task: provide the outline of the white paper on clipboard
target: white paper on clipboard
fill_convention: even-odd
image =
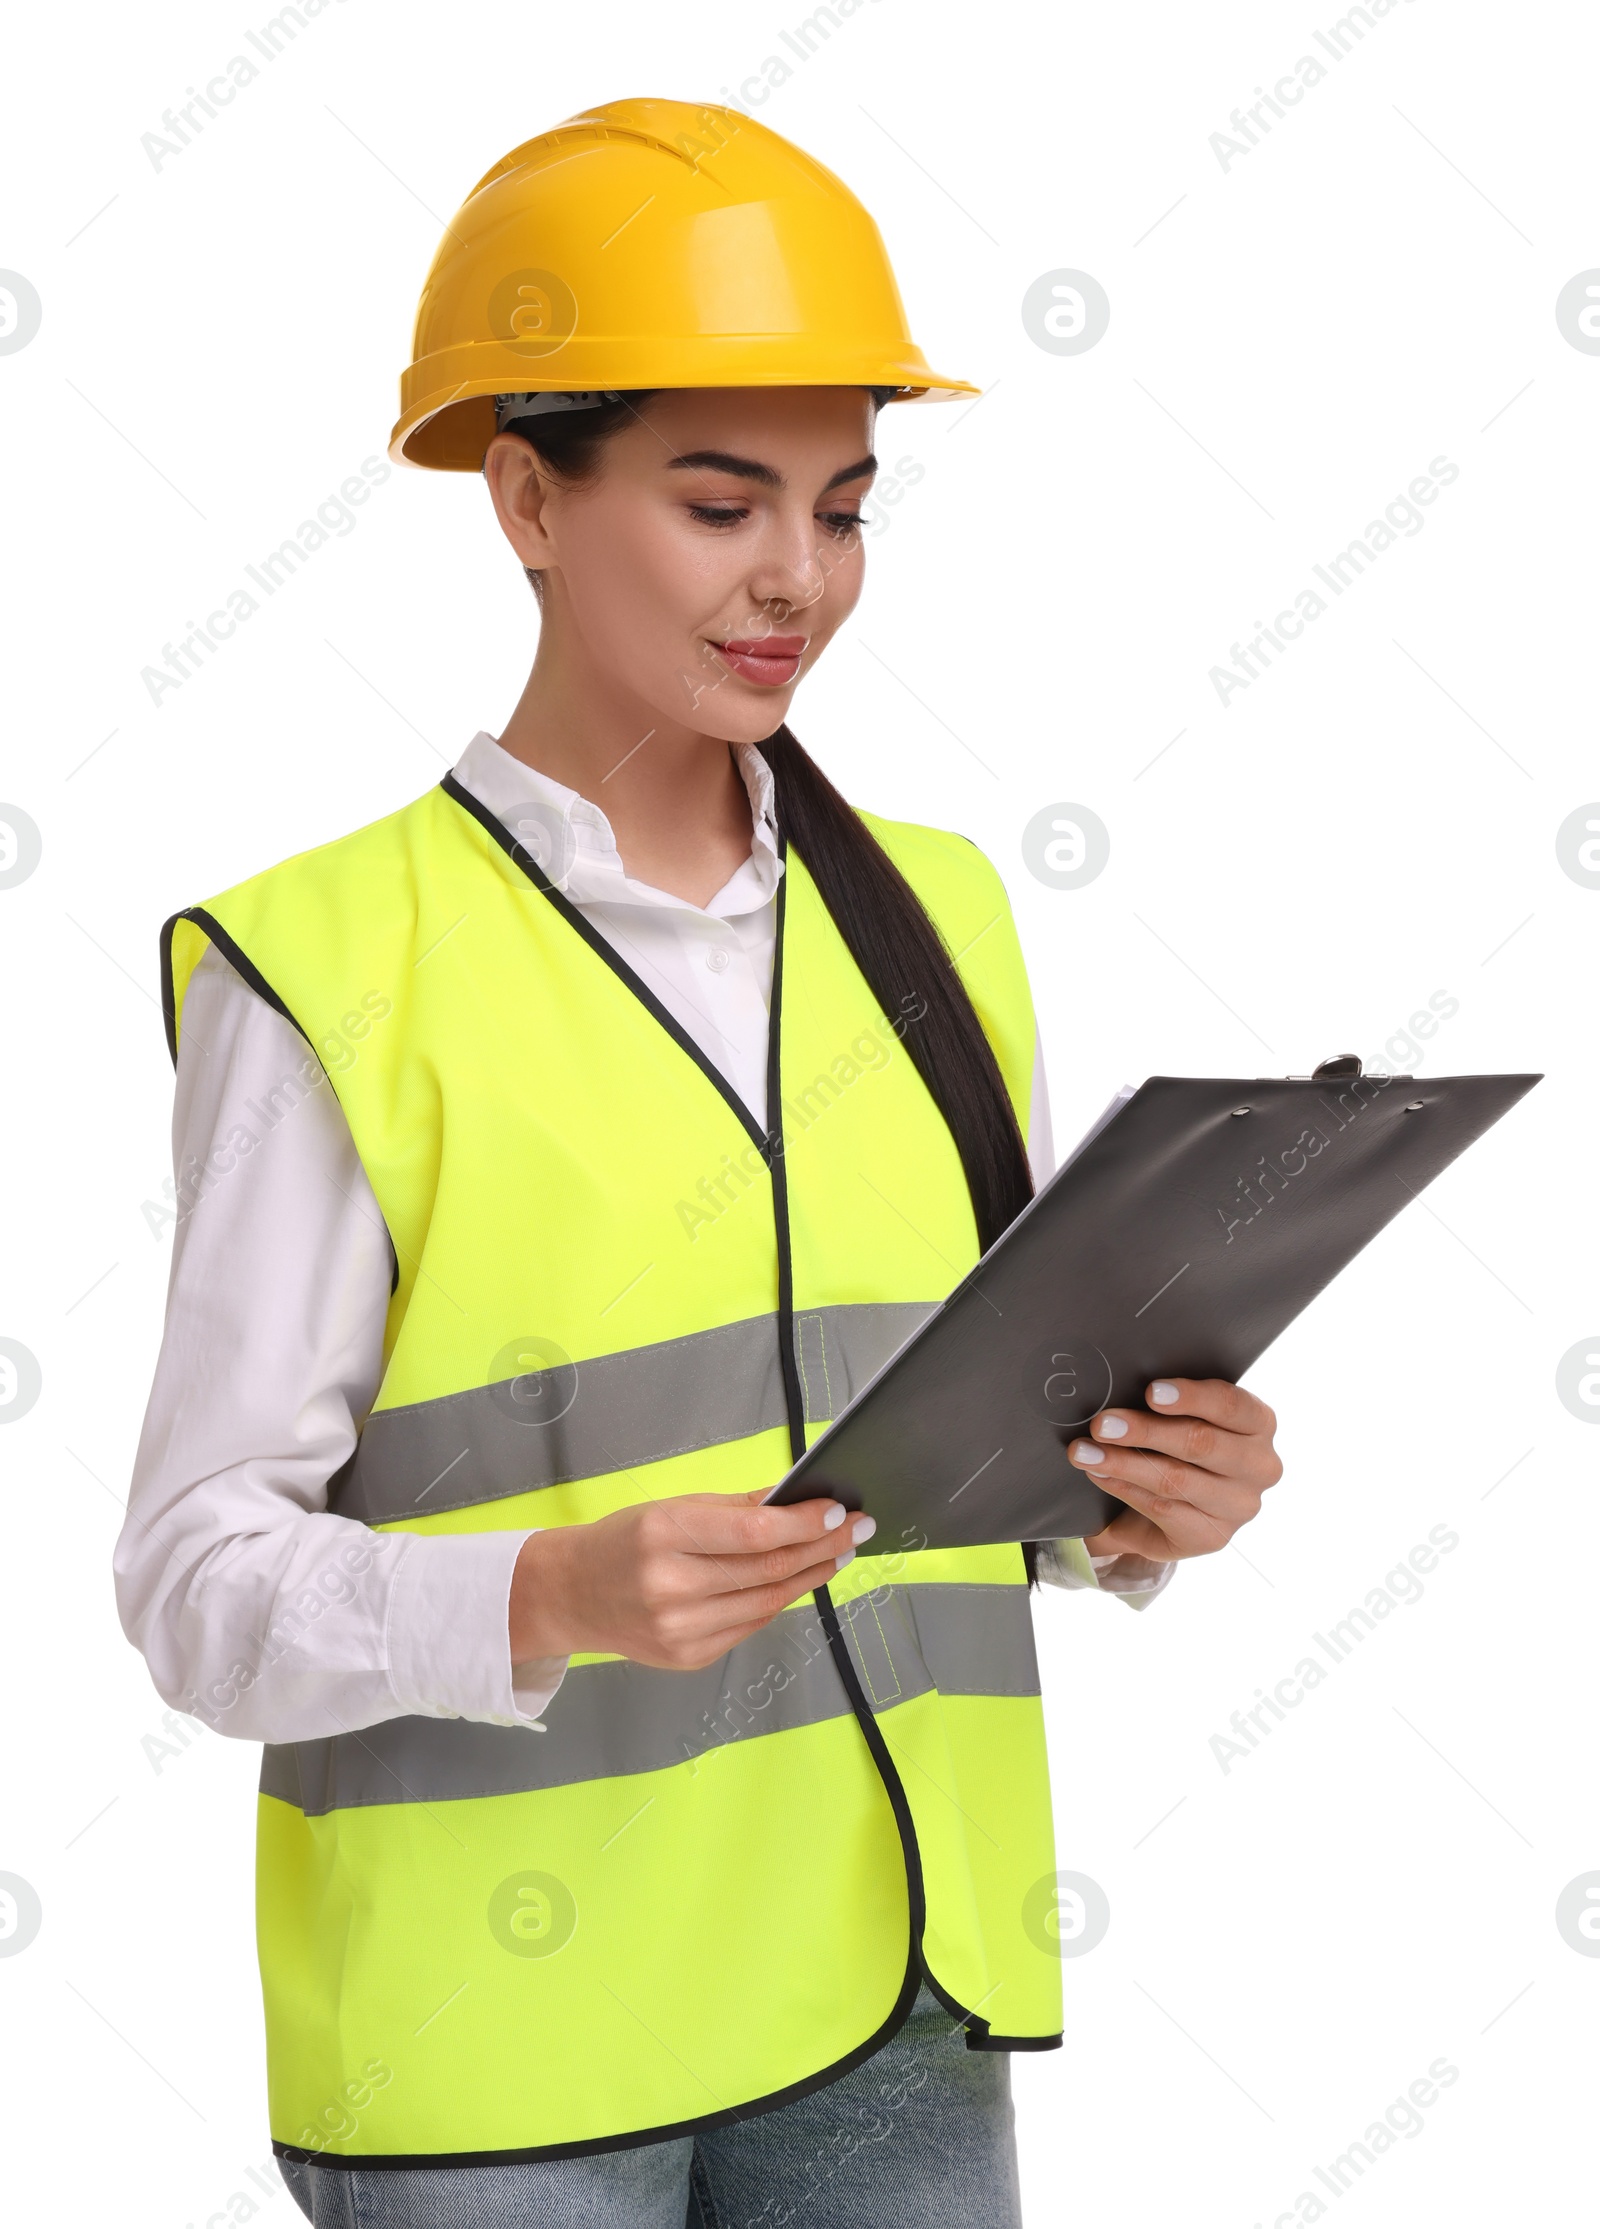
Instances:
[[[1134,1095],[1138,1087],[1130,1083],[1125,1083],[1071,1150],[1059,1163],[1053,1175],[1058,1175],[1075,1160],[1104,1129],[1121,1109]]]

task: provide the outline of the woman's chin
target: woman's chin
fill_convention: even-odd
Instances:
[[[712,740],[728,744],[758,744],[771,735],[786,719],[794,691],[746,686],[741,694],[751,699],[747,704],[731,699],[712,706],[702,705],[690,714],[688,723]]]

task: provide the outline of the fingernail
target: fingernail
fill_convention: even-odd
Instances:
[[[848,1513],[844,1504],[833,1503],[825,1513],[824,1524],[826,1529],[833,1530],[840,1526]]]
[[[1158,1381],[1151,1386],[1151,1397],[1154,1402],[1169,1405],[1177,1401],[1179,1396],[1177,1386],[1167,1381]]]
[[[1126,1421],[1120,1418],[1108,1415],[1101,1418],[1098,1422],[1097,1430],[1102,1438],[1118,1439],[1126,1435],[1128,1428]]]
[[[875,1533],[877,1528],[875,1519],[868,1516],[862,1516],[857,1519],[852,1527],[851,1540],[858,1546],[872,1537]]]
[[[1078,1441],[1073,1443],[1070,1453],[1075,1461],[1086,1466],[1096,1466],[1104,1461],[1103,1451],[1088,1441]]]
[[[836,1571],[842,1571],[845,1566],[855,1558],[856,1550],[852,1547],[837,1557],[835,1567]]]

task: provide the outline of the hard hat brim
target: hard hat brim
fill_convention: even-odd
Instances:
[[[614,389],[829,386],[893,388],[890,400],[933,402],[980,396],[981,387],[933,372],[913,350],[894,364],[877,357],[844,370],[776,371],[749,361],[748,343],[745,351],[730,351],[726,378],[650,376],[641,363],[636,377],[618,375],[616,348],[606,350],[607,378],[603,381],[576,376],[570,368],[559,379],[531,376],[528,362],[498,348],[492,352],[505,360],[493,372],[447,383],[429,375],[432,365],[415,365],[402,381],[402,410],[389,438],[388,455],[395,463],[415,468],[478,473],[496,428],[495,395],[507,392],[567,392],[603,386]]]

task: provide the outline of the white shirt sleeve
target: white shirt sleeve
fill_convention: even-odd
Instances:
[[[1131,1608],[1144,1609],[1168,1585],[1176,1569],[1176,1562],[1159,1563],[1132,1554],[1090,1556],[1079,1539],[1039,1543],[1037,1566],[1040,1580],[1066,1590],[1090,1588],[1120,1596]],[[1052,1126],[1041,1038],[1037,1028],[1028,1141],[1030,1167],[1036,1190],[1055,1172]]]
[[[172,1124],[177,1203],[165,1327],[114,1565],[119,1616],[165,1701],[236,1737],[273,1743],[317,1739],[409,1714],[533,1726],[565,1676],[566,1659],[510,1664],[507,1607],[513,1564],[529,1529],[440,1536],[381,1532],[327,1510],[328,1482],[352,1453],[381,1377],[392,1259],[387,1232],[336,1096],[302,1038],[210,949],[187,987]]]

